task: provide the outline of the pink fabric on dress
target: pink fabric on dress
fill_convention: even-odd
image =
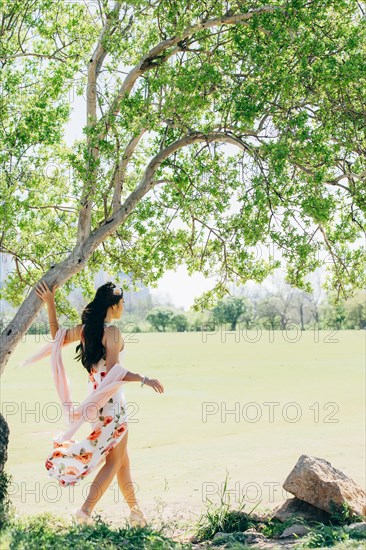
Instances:
[[[40,351],[23,361],[21,366],[25,366],[51,355],[51,366],[56,389],[59,396],[64,415],[65,422],[68,419],[67,431],[55,436],[53,440],[59,442],[68,441],[85,421],[91,421],[89,414],[90,407],[94,407],[96,411],[105,405],[110,398],[120,389],[121,385],[127,382],[124,378],[129,370],[117,363],[109,370],[97,389],[90,395],[77,407],[73,406],[70,383],[66,373],[62,358],[62,346],[70,344],[64,342],[67,329],[60,327],[57,331],[53,341],[43,346]]]

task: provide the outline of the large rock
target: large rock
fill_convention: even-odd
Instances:
[[[366,495],[365,491],[341,471],[333,467],[330,462],[320,458],[305,455],[301,455],[297,463],[284,482],[283,488],[298,498],[327,512],[332,512],[331,503],[341,506],[345,500],[353,513],[362,516],[366,516]]]
[[[286,500],[283,504],[276,507],[272,512],[272,516],[282,522],[284,522],[294,516],[299,516],[308,522],[321,522],[327,525],[329,522],[331,515],[327,512],[295,497]]]

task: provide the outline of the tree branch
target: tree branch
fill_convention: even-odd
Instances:
[[[283,6],[274,6],[266,5],[252,10],[246,13],[242,13],[234,15],[228,15],[217,18],[212,18],[187,27],[180,36],[174,36],[168,39],[162,41],[143,56],[141,60],[127,75],[116,96],[113,101],[110,109],[100,121],[105,123],[103,129],[99,135],[99,139],[103,139],[108,132],[110,128],[112,120],[116,117],[120,109],[120,104],[124,96],[130,92],[137,79],[148,70],[164,62],[177,52],[181,50],[179,46],[167,55],[162,55],[170,48],[177,45],[188,37],[201,30],[228,24],[243,24],[254,15],[276,11],[283,8]]]
[[[112,185],[114,185],[114,192],[112,202],[112,216],[120,208],[121,204],[121,194],[122,188],[127,166],[134,151],[141,139],[145,132],[147,131],[146,128],[142,128],[137,136],[134,136],[130,141],[125,150],[121,161],[116,168],[112,178]]]
[[[139,184],[130,194],[126,199],[123,204],[114,214],[110,219],[106,220],[104,224],[95,230],[86,241],[85,248],[93,250],[104,240],[113,233],[126,219],[131,213],[136,205],[155,184],[154,179],[155,174],[162,162],[177,151],[190,144],[202,142],[209,143],[213,142],[230,143],[238,147],[243,150],[250,150],[253,146],[249,146],[240,139],[235,136],[222,132],[213,132],[206,134],[199,132],[195,132],[180,139],[172,143],[153,157],[147,167]]]
[[[179,46],[169,53],[164,53],[170,48],[177,45],[188,37],[201,30],[227,24],[243,24],[257,14],[272,12],[282,9],[282,6],[273,6],[267,5],[247,12],[234,15],[226,15],[219,18],[212,18],[188,27],[180,36],[175,36],[162,41],[143,56],[141,60],[127,75],[124,81],[107,112],[98,122],[98,124],[105,122],[97,137],[97,142],[104,139],[111,126],[112,122],[120,111],[120,104],[124,96],[130,92],[137,79],[148,70],[164,62],[180,48]],[[95,186],[95,172],[89,168],[90,189],[86,184],[81,202],[81,208],[79,218],[77,243],[82,242],[90,234],[92,201],[92,197]],[[96,123],[96,65],[99,61],[95,59],[89,66],[88,78],[88,88],[87,127],[92,128]],[[94,161],[98,154],[98,148],[90,146],[90,137],[88,137],[88,148]],[[97,49],[100,59],[103,57],[102,46],[98,44]],[[113,10],[120,9],[120,3],[116,2]]]
[[[91,130],[94,126],[97,119],[96,108],[97,79],[99,75],[103,62],[107,54],[103,42],[111,31],[112,22],[117,18],[121,8],[121,2],[115,2],[113,9],[107,19],[88,67],[87,98],[87,129]],[[90,234],[91,226],[92,203],[96,182],[96,172],[95,165],[98,155],[98,150],[89,131],[87,135],[87,149],[88,153],[87,170],[87,176],[82,192],[81,205],[78,222],[77,237],[77,243],[82,242]]]

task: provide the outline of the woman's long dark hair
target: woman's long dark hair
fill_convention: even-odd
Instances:
[[[123,289],[120,294],[114,294],[115,284],[111,282],[108,282],[98,288],[94,298],[84,309],[81,316],[84,327],[83,333],[85,346],[81,343],[77,346],[75,351],[79,352],[75,358],[78,361],[80,361],[90,374],[93,366],[102,359],[106,359],[106,350],[102,343],[102,339],[104,331],[104,323],[108,307],[118,303],[123,297]]]

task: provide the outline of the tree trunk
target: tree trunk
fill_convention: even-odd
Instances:
[[[282,316],[281,314],[280,319],[281,330],[285,330],[286,329],[287,321],[286,317],[283,314]]]
[[[301,302],[300,307],[300,319],[301,327],[301,331],[304,331],[304,306]]]
[[[32,323],[44,304],[37,295],[33,288],[18,310],[14,317],[3,331],[1,335],[0,358],[0,377],[18,343],[27,332]],[[83,269],[93,250],[92,246],[87,251],[84,242],[84,247],[76,247],[69,257],[59,264],[51,267],[41,279],[46,281],[49,287],[52,288],[56,282],[60,288],[69,278]]]
[[[8,443],[9,437],[9,429],[8,424],[6,420],[0,412],[0,474],[3,472],[5,463],[8,457],[7,452]]]

